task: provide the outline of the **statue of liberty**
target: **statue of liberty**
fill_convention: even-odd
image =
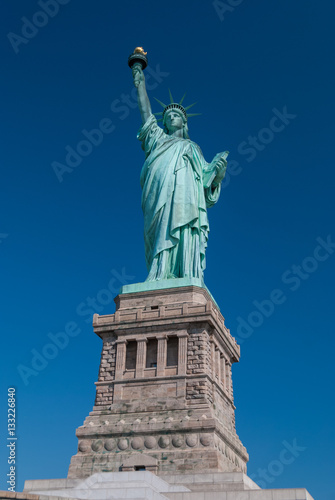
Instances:
[[[190,140],[188,133],[188,118],[195,115],[187,114],[188,107],[182,107],[183,98],[179,103],[174,102],[170,92],[171,104],[165,105],[159,101],[164,109],[161,114],[164,129],[158,126],[156,117],[152,114],[149,98],[147,94],[143,70],[146,64],[136,62],[131,65],[135,87],[137,88],[138,104],[142,119],[142,125],[137,136],[145,153],[145,162],[141,171],[142,203],[144,218],[144,233],[146,262],[149,274],[146,281],[189,277],[203,279],[203,273],[206,266],[205,255],[209,230],[207,208],[213,206],[218,200],[227,164],[226,159],[228,152],[218,154],[210,164],[206,162],[199,146]],[[134,53],[140,54],[142,49],[138,47]]]

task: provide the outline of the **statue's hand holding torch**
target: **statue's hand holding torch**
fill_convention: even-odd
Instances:
[[[133,78],[135,86],[137,90],[138,105],[141,115],[143,125],[152,114],[150,103],[147,93],[145,85],[145,78],[143,72],[143,70],[147,67],[148,63],[147,54],[142,47],[136,47],[134,51],[128,58],[128,64],[132,71]]]
[[[129,56],[128,60],[128,64],[132,71],[135,87],[138,88],[141,83],[145,80],[144,76],[143,71],[146,67],[148,63],[147,57],[147,53],[143,49],[142,47],[136,47],[133,53]]]
[[[135,87],[138,88],[141,83],[142,81],[143,83],[145,79],[142,67],[139,63],[137,63],[132,66],[132,71],[134,82]]]

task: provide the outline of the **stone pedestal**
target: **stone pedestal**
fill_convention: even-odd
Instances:
[[[159,475],[194,473],[237,472],[246,472],[247,452],[236,434],[231,369],[232,363],[239,361],[240,349],[224,323],[224,319],[206,288],[195,286],[173,288],[120,294],[116,299],[116,311],[114,315],[94,316],[93,324],[95,333],[102,339],[103,343],[95,405],[83,425],[77,429],[78,451],[71,461],[68,478],[86,478],[95,473],[147,470]]]
[[[141,290],[139,285],[134,292],[130,289],[116,298],[116,314],[94,317],[94,329],[103,341],[103,345],[95,405],[83,426],[77,429],[78,453],[72,458],[67,479],[41,480],[26,481],[23,493],[0,492],[0,500],[103,500],[107,499],[159,500],[314,500],[304,488],[263,490],[245,475],[248,456],[235,431],[235,425],[231,365],[239,360],[239,348],[224,323],[224,319],[208,291],[204,287],[191,285],[161,290]]]
[[[26,480],[23,493],[0,492],[0,500],[103,500],[107,499],[122,500],[126,499],[137,500],[271,500],[314,500],[305,488],[285,489],[272,489],[262,490],[249,478],[241,472],[229,472],[206,474],[165,475],[161,478],[148,471],[103,473],[96,473],[85,479]]]

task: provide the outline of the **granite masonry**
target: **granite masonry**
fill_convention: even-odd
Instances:
[[[224,323],[224,319],[214,301],[206,289],[194,286],[121,294],[116,299],[116,314],[100,316],[96,314],[93,321],[94,331],[103,341],[99,378],[96,384],[96,397],[94,409],[86,419],[83,426],[77,429],[78,451],[71,461],[68,478],[84,478],[99,472],[109,472],[147,470],[159,475],[170,474],[225,472],[246,472],[247,452],[236,433],[231,366],[239,360],[240,352],[239,347]]]

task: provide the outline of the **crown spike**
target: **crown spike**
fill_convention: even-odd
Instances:
[[[179,103],[181,106],[183,102],[186,95],[186,91]]]
[[[201,113],[195,113],[187,114],[187,110],[191,108],[197,104],[197,102],[194,103],[186,107],[182,106],[182,104],[186,95],[186,92],[183,96],[179,103],[175,102],[171,93],[170,89],[168,89],[169,93],[169,96],[171,103],[167,105],[166,106],[163,102],[156,98],[154,99],[164,108],[162,112],[156,113],[153,114],[157,116],[162,116],[164,122],[164,117],[166,112],[173,109],[175,110],[179,110],[183,115],[186,120],[190,117],[197,116],[201,115]],[[157,120],[160,121],[162,120]]]
[[[154,97],[154,98],[164,109],[166,106],[167,105],[161,102],[161,101]]]
[[[190,109],[192,107],[196,104],[198,103],[196,102],[184,108],[186,110]]]
[[[170,102],[171,104],[174,103],[173,97],[171,92],[170,89],[168,89],[170,98]]]

